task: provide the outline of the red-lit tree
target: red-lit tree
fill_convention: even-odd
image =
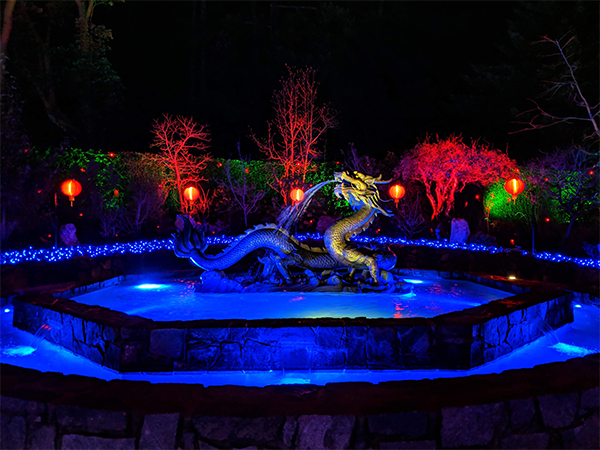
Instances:
[[[268,122],[268,137],[263,140],[253,137],[260,149],[274,164],[274,188],[281,193],[287,205],[289,190],[294,181],[300,181],[304,183],[307,171],[311,170],[311,164],[320,154],[318,143],[323,136],[326,130],[338,126],[334,111],[330,109],[328,105],[316,106],[316,100],[318,84],[314,81],[315,70],[311,68],[299,70],[288,67],[288,78],[281,80],[282,88],[274,93],[273,99],[275,118],[272,122]]]
[[[161,164],[162,174],[161,187],[165,196],[172,195],[182,213],[189,213],[189,206],[183,195],[186,184],[193,184],[198,185],[200,181],[205,181],[201,173],[206,167],[211,158],[206,152],[209,146],[210,136],[206,125],[198,125],[190,118],[179,116],[173,118],[169,115],[164,115],[162,121],[154,120],[153,133],[155,137],[152,146],[158,147],[161,151],[152,158]],[[198,154],[192,154],[193,150]]]
[[[424,184],[427,196],[433,209],[431,219],[435,219],[443,212],[447,217],[454,204],[456,192],[461,192],[467,184],[477,184],[485,186],[502,178],[507,178],[516,172],[516,164],[507,155],[487,145],[475,142],[470,145],[464,144],[461,136],[451,136],[445,139],[440,139],[437,135],[435,141],[428,136],[424,141],[418,144],[404,155],[395,170],[395,176],[407,180],[415,180]]]

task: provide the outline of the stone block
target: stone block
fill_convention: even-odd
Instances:
[[[292,448],[294,442],[293,442],[296,431],[298,427],[298,418],[294,416],[287,416],[284,423],[282,440],[283,438],[283,444],[288,448]]]
[[[590,410],[598,410],[600,401],[600,388],[596,387],[582,392],[581,395],[580,408],[585,411]]]
[[[187,349],[187,361],[191,370],[211,370],[221,353],[219,346],[206,346],[208,347]]]
[[[365,348],[366,350],[367,361],[369,368],[378,369],[390,369],[398,367],[400,359],[399,350],[399,344],[396,329],[392,327],[373,327],[368,330],[368,334]]]
[[[2,413],[0,416],[0,448],[4,450],[21,449],[25,448],[26,432],[26,423],[24,418],[19,416],[12,416],[12,417]]]
[[[225,342],[221,344],[219,356],[212,367],[212,370],[242,370],[242,351],[241,344],[234,342],[231,343]]]
[[[433,330],[429,327],[396,327],[398,334],[398,338],[401,350],[404,355],[410,354],[413,355],[425,355],[430,352],[431,342],[433,338]]]
[[[175,448],[177,428],[180,414],[174,413],[172,414],[154,414],[145,416],[140,436],[139,449],[168,449]]]
[[[305,415],[298,418],[298,432],[296,440],[296,448],[307,449],[344,449],[349,448],[351,437],[355,422],[355,417],[346,415],[340,416],[316,415]]]
[[[320,348],[317,348],[313,350],[311,366],[310,368],[315,370],[341,369],[345,368],[346,360],[345,352],[339,349],[328,350]]]
[[[317,347],[329,350],[339,350],[345,346],[345,329],[342,327],[317,327]]]
[[[555,428],[563,427],[571,425],[575,418],[579,396],[577,393],[569,393],[567,394],[561,394],[542,396],[538,397],[539,406],[543,422],[545,426]]]
[[[97,450],[135,450],[135,438],[106,438],[95,436],[86,436],[74,434],[67,434],[62,437],[62,450],[88,450],[92,449]]]
[[[187,335],[187,345],[205,347],[220,344],[221,342],[229,339],[229,328],[201,328],[197,329],[189,329]]]
[[[280,342],[278,345],[278,354],[282,369],[287,370],[307,370],[311,368],[312,364],[312,358],[315,348],[314,344],[298,342],[300,343],[290,342]]]
[[[562,432],[562,436],[564,448],[579,449],[600,449],[600,425],[598,411],[593,416],[589,417],[582,425]]]
[[[155,329],[150,332],[150,345],[149,350],[151,354],[176,360],[182,358],[184,353],[184,347],[186,331],[185,329]]]
[[[245,370],[279,370],[281,367],[277,354],[276,356],[277,347],[261,343],[251,340],[246,340],[241,350],[242,365]]]
[[[367,364],[366,341],[368,336],[367,327],[361,326],[352,326],[346,328],[346,337],[347,355],[346,368],[353,369],[367,369]]]
[[[280,448],[282,443],[279,434],[279,430],[283,427],[284,417],[271,417],[249,418],[208,416],[197,416],[192,419],[193,426],[197,431],[199,440],[215,443],[217,447],[233,448],[234,447],[242,448],[251,445],[256,445],[260,447],[269,447]]]
[[[506,415],[503,403],[490,404],[461,407],[443,408],[442,413],[441,441],[444,448],[451,448],[473,446],[487,446],[492,440],[494,436],[494,429],[501,425]]]
[[[70,406],[56,406],[56,416],[62,433],[63,432],[77,432],[96,433],[120,431],[124,431],[127,427],[127,414],[124,412],[119,412],[100,410],[96,410]]]
[[[430,440],[426,441],[413,441],[391,442],[379,442],[379,449],[394,450],[412,449],[417,450],[421,450],[436,449],[437,445],[435,441]]]
[[[425,437],[427,431],[428,419],[426,411],[415,411],[395,414],[384,414],[368,416],[368,428],[371,433],[383,435],[402,435],[410,437]]]
[[[525,427],[531,424],[535,415],[535,405],[533,399],[529,398],[530,399],[515,399],[509,400],[510,416],[509,422],[512,429],[515,430]]]
[[[531,434],[519,434],[510,436],[501,440],[500,447],[506,449],[521,449],[525,450],[544,449],[548,448],[548,445],[550,437],[547,433],[533,433]]]
[[[56,428],[55,426],[47,425],[37,426],[30,425],[29,431],[27,439],[27,449],[51,449],[55,448]]]
[[[181,448],[183,450],[193,450],[198,447],[195,444],[195,437],[194,433],[184,433],[182,437],[182,441],[183,446],[177,448]]]
[[[24,400],[16,398],[4,396],[0,396],[0,409],[3,413],[7,413],[11,415],[21,415],[33,417],[40,417],[45,411],[45,406],[42,402]]]

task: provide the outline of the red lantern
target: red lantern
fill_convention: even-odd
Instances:
[[[303,200],[304,198],[304,191],[300,188],[296,188],[291,190],[290,196],[293,202],[297,203]]]
[[[73,179],[65,180],[61,185],[61,189],[62,193],[68,196],[72,206],[73,206],[73,202],[76,196],[80,194],[82,190],[81,184],[77,181]]]
[[[392,186],[391,186],[389,190],[389,194],[395,201],[395,202],[397,206],[399,200],[404,196],[406,192],[405,188],[401,185],[400,184],[396,184]]]
[[[199,191],[196,187],[192,186],[190,186],[184,190],[184,196],[188,201],[193,202],[199,197]]]
[[[516,200],[517,196],[525,189],[525,185],[521,179],[517,178],[513,178],[513,179],[508,180],[505,185],[505,190],[510,194],[511,194],[513,200]]]

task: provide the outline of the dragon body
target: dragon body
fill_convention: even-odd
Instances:
[[[351,236],[356,235],[367,229],[374,219],[377,213],[389,214],[380,203],[377,189],[374,185],[381,182],[379,178],[368,177],[357,172],[351,174],[344,172],[335,174],[336,185],[335,194],[346,199],[356,211],[353,215],[335,222],[326,232],[324,237],[325,247],[313,247],[303,244],[280,227],[273,224],[261,225],[246,231],[218,255],[205,255],[207,244],[202,231],[194,228],[187,218],[183,218],[183,230],[175,236],[175,254],[179,257],[191,259],[196,265],[206,270],[225,270],[253,251],[260,249],[268,249],[273,251],[275,255],[272,259],[280,272],[288,282],[292,280],[286,268],[291,265],[314,271],[334,270],[348,267],[352,269],[367,269],[375,282],[379,280],[379,268],[387,271],[395,267],[396,257],[390,250],[380,251],[357,247],[349,242]]]

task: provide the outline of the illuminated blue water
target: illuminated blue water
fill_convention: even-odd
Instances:
[[[44,340],[39,343],[37,349],[32,347],[32,334],[17,329],[12,326],[12,309],[1,313],[1,333],[0,362],[47,372],[59,372],[67,375],[75,374],[109,380],[116,379],[148,381],[152,383],[175,383],[202,384],[206,386],[232,385],[251,386],[262,386],[282,384],[314,384],[321,385],[334,382],[353,382],[362,381],[376,384],[385,381],[445,378],[496,373],[511,369],[530,368],[536,365],[562,361],[600,351],[600,316],[598,306],[576,305],[574,312],[575,321],[556,330],[551,337],[543,337],[511,353],[483,366],[467,371],[435,370],[379,371],[347,371],[279,372],[221,372],[215,373],[197,372],[150,374],[123,374],[101,367],[82,357],[73,354],[61,347]]]
[[[128,281],[73,298],[78,302],[92,306],[99,305],[110,309],[159,321],[206,319],[246,319],[314,318],[325,317],[339,318],[348,317],[385,318],[430,317],[474,307],[512,295],[499,290],[465,281],[433,278],[408,279],[414,288],[413,294],[354,293],[300,293],[286,292],[264,293],[240,293],[210,294],[194,292],[194,281],[183,280],[160,282],[155,279],[142,281],[138,279]]]

